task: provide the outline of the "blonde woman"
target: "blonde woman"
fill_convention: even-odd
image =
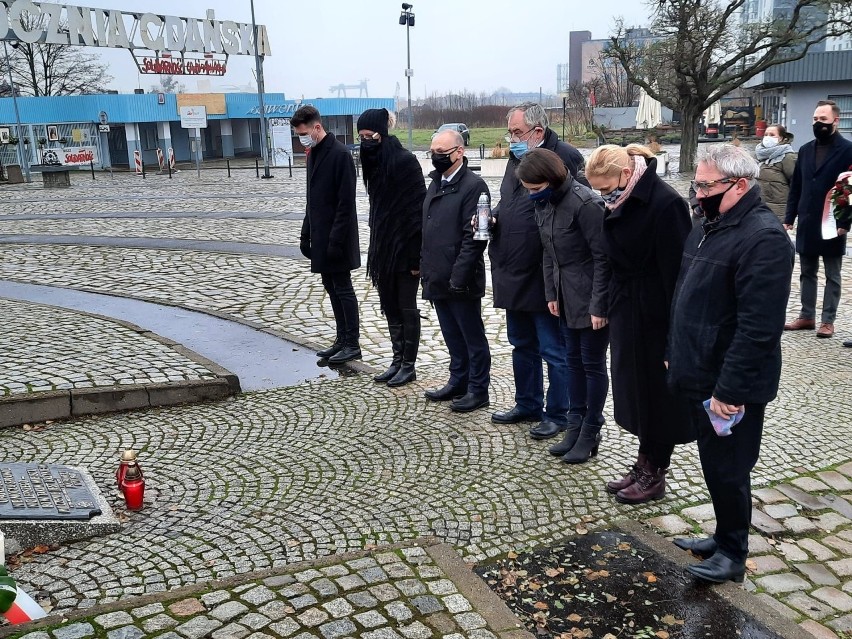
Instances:
[[[636,504],[662,498],[665,493],[665,476],[675,444],[694,440],[684,406],[668,392],[666,380],[665,353],[671,304],[678,275],[685,240],[692,226],[688,206],[679,194],[657,176],[655,155],[644,146],[634,144],[624,148],[613,145],[601,146],[593,152],[586,166],[586,176],[591,186],[601,194],[606,207],[602,235],[602,246],[611,267],[609,311],[611,350],[611,372],[615,421],[624,429],[639,437],[638,457],[629,473],[619,480],[608,482],[607,487],[620,503]]]

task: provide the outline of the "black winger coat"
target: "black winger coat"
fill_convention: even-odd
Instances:
[[[848,170],[852,162],[852,142],[844,138],[838,133],[833,136],[831,147],[822,165],[816,169],[815,153],[816,141],[811,141],[802,146],[799,153],[787,203],[785,223],[792,224],[798,215],[798,224],[796,232],[796,252],[807,256],[844,256],[846,248],[846,235],[829,240],[822,240],[821,227],[822,212],[827,194],[836,181],[839,174]],[[851,224],[847,222],[838,226],[849,230]]]
[[[347,148],[331,134],[327,134],[319,144],[310,150],[307,160],[308,181],[306,214],[301,231],[301,242],[310,244],[311,271],[315,273],[325,273],[355,270],[360,266],[360,254],[355,195],[356,172],[352,158]]]
[[[674,392],[692,400],[704,401],[713,396],[726,404],[767,403],[776,397],[781,371],[781,340],[790,290],[794,251],[786,233],[774,214],[761,200],[759,189],[754,188],[718,221],[693,228],[685,244],[682,264],[673,302],[668,344],[669,384]]]
[[[500,189],[500,202],[494,209],[493,213],[498,221],[493,230],[489,250],[491,265],[494,306],[515,311],[547,312],[547,305],[544,293],[542,264],[543,252],[533,203],[515,173],[520,161],[511,154]],[[583,162],[582,155],[574,148],[558,139],[557,135],[548,127],[542,147],[557,153],[572,176],[576,177]]]
[[[689,422],[685,404],[672,397],[667,387],[665,357],[671,305],[680,268],[684,243],[692,227],[689,209],[684,199],[656,175],[656,161],[652,158],[627,200],[615,210],[606,212],[603,226],[602,243],[611,268],[609,316],[612,393],[615,420],[618,425],[644,440],[684,444],[695,438],[684,426]]]
[[[480,194],[484,192],[490,197],[490,193],[485,182],[467,168],[466,157],[459,171],[446,186],[441,187],[441,174],[434,170],[430,175],[433,180],[427,190],[423,206],[423,240],[421,254],[421,274],[424,299],[431,300],[454,298],[478,299],[485,295],[485,271],[483,254],[487,242],[474,240],[471,219],[475,212]],[[450,292],[450,285],[468,290],[463,294],[454,294]]]
[[[569,328],[576,329],[591,327],[591,315],[604,318],[608,316],[609,265],[601,244],[601,237],[604,208],[603,201],[589,188],[579,183],[569,175],[561,187],[555,191],[546,205],[536,207],[536,216],[544,249],[544,280],[545,296],[548,301],[558,301],[561,315]]]

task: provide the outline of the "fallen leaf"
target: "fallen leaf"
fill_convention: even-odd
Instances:
[[[617,600],[617,597],[612,595],[608,593],[603,593],[604,596],[607,602],[608,603],[612,603]]]
[[[747,559],[745,564],[746,568],[749,572],[754,572],[757,570],[757,566],[756,562],[751,559]]]
[[[585,515],[581,517],[581,521],[585,523],[589,523],[594,522],[597,518],[593,515]]]
[[[535,591],[540,590],[542,586],[539,584],[535,582],[530,582],[528,585],[529,590]]]
[[[534,608],[538,610],[548,610],[549,608],[548,604],[543,602],[537,602],[534,604]]]
[[[654,636],[658,638],[659,639],[669,639],[670,636],[668,632],[664,630],[660,630],[656,632]]]
[[[573,614],[568,615],[567,619],[572,622],[575,623],[581,622],[582,618],[579,614],[575,613],[571,613]]]
[[[575,528],[576,533],[580,535],[584,535],[588,534],[589,530],[586,527],[579,525]]]
[[[507,553],[507,558],[513,560],[518,558],[518,554],[512,551],[511,551]]]
[[[603,639],[618,639],[616,636],[611,633],[608,633],[601,638]]]
[[[631,545],[626,542],[622,542],[618,544],[617,548],[622,551],[626,551],[631,549]]]
[[[648,583],[653,583],[657,582],[657,578],[654,574],[653,572],[644,572],[643,575],[646,579]]]
[[[556,577],[563,572],[564,572],[564,568],[560,567],[561,568],[550,568],[545,571],[546,576],[553,578]]]
[[[596,552],[602,551],[603,549],[600,545],[594,544],[596,545],[591,546],[591,549]]]
[[[37,545],[32,548],[32,552],[38,554],[42,554],[46,553],[50,550],[49,546],[42,544],[38,544],[40,545]]]

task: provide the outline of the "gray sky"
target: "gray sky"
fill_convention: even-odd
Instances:
[[[555,91],[557,63],[568,62],[568,31],[589,30],[595,38],[609,36],[616,17],[623,16],[628,26],[644,26],[648,19],[648,6],[640,0],[609,0],[597,3],[590,0],[422,0],[413,2],[416,24],[411,30],[412,94],[415,98],[434,92],[444,93],[453,90],[491,91],[503,86],[513,91]],[[285,0],[255,0],[256,21],[267,26],[273,54],[265,63],[266,90],[285,93],[288,98],[335,97],[328,87],[340,84],[356,84],[367,78],[370,97],[393,97],[398,81],[403,99],[407,91],[405,75],[406,29],[398,24],[401,2],[388,0],[328,0],[289,2]],[[65,0],[70,4],[203,18],[207,9],[215,9],[217,18],[250,23],[250,0]],[[89,49],[101,53],[115,79],[114,86],[124,92],[140,86],[145,89],[158,82],[158,75],[139,76],[129,52]],[[231,56],[225,78],[214,78],[212,90],[221,90],[227,85],[244,85],[252,80],[253,59],[247,56]],[[179,78],[190,92],[197,89],[195,77]],[[347,95],[359,96],[357,89]]]

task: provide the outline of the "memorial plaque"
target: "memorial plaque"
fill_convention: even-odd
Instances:
[[[14,463],[0,463],[0,520],[36,519],[41,520],[88,520],[102,513],[95,498],[87,487],[79,471],[65,466],[57,465]]]

